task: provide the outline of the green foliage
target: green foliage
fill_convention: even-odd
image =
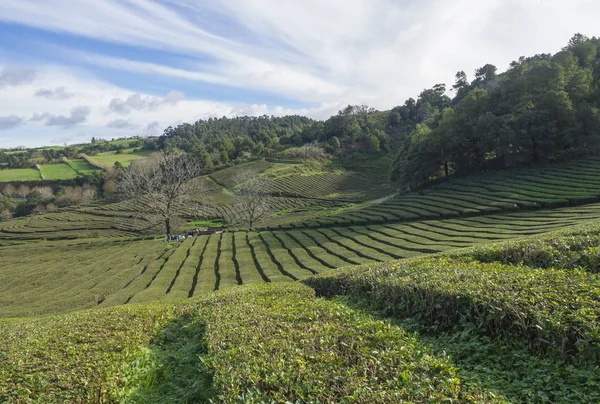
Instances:
[[[206,326],[203,322],[203,318],[195,313],[186,313],[185,315],[172,320],[162,327],[152,339],[150,346],[139,351],[134,361],[124,366],[125,387],[119,392],[119,401],[125,403],[177,403],[184,402],[197,403],[206,402],[216,395],[212,387],[212,371],[207,362],[208,347],[205,338]]]
[[[561,232],[554,235],[533,239],[516,240],[492,246],[483,246],[477,247],[466,253],[459,254],[484,262],[500,262],[508,264],[520,264],[540,268],[550,268],[579,269],[594,273],[600,272],[600,228],[592,226],[575,232]]]
[[[555,55],[538,55],[513,62],[507,72],[497,76],[494,65],[486,65],[476,71],[475,79],[469,84],[463,71],[458,73],[455,86],[456,96],[450,108],[448,103],[436,103],[439,107],[426,116],[411,120],[418,127],[403,143],[391,168],[391,176],[403,190],[422,185],[436,179],[454,174],[462,175],[492,169],[528,164],[537,164],[545,161],[583,155],[597,151],[600,144],[600,117],[597,98],[598,84],[593,78],[595,65],[598,60],[599,39],[575,36],[568,46]],[[403,110],[392,111],[398,125],[408,117],[414,104],[408,102]],[[436,91],[421,94],[419,101],[427,105]],[[432,131],[426,136],[420,134],[419,124],[426,124]]]
[[[94,310],[59,316],[49,316],[41,318],[13,320],[0,320],[0,402],[101,402],[122,384],[121,364],[132,359],[136,349],[148,343],[156,328],[183,311],[181,306],[131,306],[108,310]]]
[[[326,158],[325,151],[320,147],[315,144],[305,144],[298,147],[293,147],[286,149],[283,153],[284,158],[291,159],[300,159],[306,162],[310,160],[317,160]]]
[[[201,302],[197,314],[166,328],[149,348],[141,351],[139,358],[128,367],[126,383],[121,399],[125,402],[200,402],[209,398],[221,402],[392,402],[455,399],[479,401],[492,400],[492,395],[478,389],[465,388],[456,376],[456,370],[447,359],[431,355],[419,341],[399,328],[333,302],[315,298],[312,290],[296,284],[238,289],[209,297]]]
[[[330,296],[345,294],[357,298],[366,298],[372,301],[373,307],[395,317],[416,319],[431,330],[440,331],[456,329],[467,332],[476,331],[485,335],[510,339],[519,338],[524,340],[530,348],[556,352],[577,361],[590,358],[594,361],[600,360],[600,352],[597,345],[600,340],[600,325],[597,314],[600,307],[600,280],[596,277],[582,272],[558,269],[537,269],[521,266],[509,266],[496,263],[485,264],[464,260],[437,258],[365,267],[358,270],[339,271],[305,281],[314,287],[320,295]]]
[[[468,332],[421,334],[422,342],[431,345],[434,353],[449,355],[458,369],[458,375],[465,384],[473,385],[502,394],[506,402],[551,403],[597,403],[600,398],[600,392],[596,387],[600,382],[600,375],[594,362],[587,365],[577,366],[566,364],[560,358],[548,357],[541,357],[532,353],[518,342],[514,343],[506,342]],[[410,330],[421,331],[420,327],[409,320],[400,324]]]
[[[308,118],[299,116],[271,117],[266,116],[258,117],[243,117],[199,120],[193,124],[186,123],[173,127],[166,128],[163,135],[158,139],[158,147],[162,149],[171,149],[176,148],[188,151],[200,150],[203,146],[208,153],[219,156],[222,164],[236,160],[245,153],[260,155],[264,149],[278,147],[281,138],[288,140],[292,137],[299,136],[303,129],[310,126],[314,121]]]

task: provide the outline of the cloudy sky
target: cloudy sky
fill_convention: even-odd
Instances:
[[[600,0],[301,0],[0,0],[0,147],[34,146],[88,141],[93,136],[105,138],[160,134],[166,126],[213,116],[303,114],[323,120],[348,104],[365,104],[387,110],[439,82],[451,84],[458,69],[469,73],[488,62],[503,70],[519,56],[558,51],[576,31],[591,36],[600,36]]]

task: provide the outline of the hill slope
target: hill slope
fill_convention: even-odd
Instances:
[[[118,400],[125,402],[246,401],[392,402],[454,399],[460,402],[598,402],[598,296],[600,285],[599,277],[572,268],[543,270],[531,267],[471,262],[473,254],[492,254],[497,247],[452,253],[454,258],[425,258],[351,268],[307,280],[319,296],[347,295],[347,300],[316,298],[313,290],[296,282],[238,288],[194,299],[131,305],[32,319],[0,320],[0,346],[3,360],[0,365],[0,400],[11,402],[42,400],[48,402]],[[600,229],[597,225],[576,231],[558,233],[539,239],[537,251],[543,251],[543,245],[569,244],[585,256],[586,244],[600,238]],[[397,319],[390,322],[381,315]],[[515,248],[513,243],[500,248]]]
[[[286,220],[298,219],[294,224],[258,231],[235,231],[189,238],[178,244],[140,237],[145,224],[118,204],[100,204],[4,222],[0,227],[0,402],[205,402],[209,400],[229,402],[401,402],[405,401],[512,402],[568,402],[595,403],[599,402],[600,268],[600,205],[594,180],[582,168],[597,168],[597,159],[553,167],[566,176],[549,178],[548,167],[462,179],[380,203],[344,210],[346,221],[332,215],[301,222],[305,212],[290,211]],[[315,176],[314,168],[265,164],[264,174],[277,178]],[[374,206],[401,205],[406,213],[411,199],[411,219],[373,211]],[[221,207],[229,206],[222,186],[212,183]],[[335,201],[337,195],[322,200],[300,196],[291,200]],[[215,180],[226,185],[232,169]],[[514,196],[495,194],[510,186]],[[535,194],[528,182],[547,189]],[[514,203],[533,208],[513,211]]]

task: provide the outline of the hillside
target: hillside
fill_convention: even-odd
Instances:
[[[234,226],[221,234],[203,235],[172,243],[154,237],[146,221],[120,203],[97,203],[1,222],[0,227],[0,402],[140,402],[225,401],[418,402],[429,399],[465,402],[598,402],[600,259],[600,193],[594,180],[600,167],[597,157],[573,162],[459,178],[410,193],[394,194],[380,168],[387,161],[374,159],[351,163],[255,161],[217,171],[202,179],[210,189],[206,201],[216,208],[215,223],[235,214],[232,179],[237,172],[251,167],[273,183],[270,199],[277,200],[277,208],[260,229],[250,230]]]
[[[480,248],[433,259],[427,258],[350,268],[305,281],[313,289],[292,282],[232,289],[196,299],[176,300],[169,304],[131,304],[40,318],[1,320],[3,362],[0,368],[0,398],[10,401],[37,399],[56,402],[67,401],[179,402],[187,400],[202,402],[208,400],[257,402],[268,400],[395,402],[404,400],[449,399],[467,402],[597,402],[600,377],[597,371],[598,299],[600,284],[596,276],[576,270],[577,264],[560,269],[537,269],[534,261],[524,261],[532,267],[472,262],[474,256],[497,252],[497,247]],[[596,224],[539,238],[537,249],[528,251],[530,258],[547,246],[569,244],[582,258],[588,254],[586,242],[597,245],[600,227]],[[344,295],[347,299],[314,298]],[[515,243],[500,248],[515,249]],[[461,298],[466,292],[472,297],[467,300]],[[529,347],[523,345],[523,339],[530,341]],[[563,310],[552,309],[557,303]],[[328,381],[336,380],[334,389]]]
[[[360,200],[357,186],[368,171],[300,164],[287,164],[258,161],[212,173],[206,181],[211,186],[208,200],[217,207],[215,220],[225,220],[236,213],[229,191],[231,177],[239,170],[248,168],[261,169],[261,175],[277,180],[284,179],[298,186],[295,198],[272,196],[277,208],[261,229],[251,231],[234,227],[225,233],[193,237],[177,244],[154,239],[146,221],[117,203],[97,204],[0,222],[0,252],[7,267],[0,273],[0,283],[14,286],[0,291],[0,317],[18,317],[163,299],[192,297],[241,285],[267,282],[294,281],[342,267],[416,257],[449,250],[544,233],[600,218],[599,190],[591,180],[600,168],[597,158],[558,166],[489,174],[440,184],[420,192],[396,196],[377,204],[363,198],[381,196],[371,191],[375,186],[387,190],[385,181],[374,176]],[[356,182],[330,186],[333,195],[304,196],[302,179],[318,182],[323,175],[358,178]],[[543,192],[544,183],[556,185],[554,189]],[[533,191],[527,183],[539,185],[539,191]]]

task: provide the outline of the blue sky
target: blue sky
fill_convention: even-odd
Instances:
[[[469,74],[486,63],[494,63],[503,71],[518,56],[559,50],[575,32],[599,36],[600,3],[592,0],[531,0],[449,1],[441,0],[222,0],[95,0],[77,1],[55,0],[1,0],[0,5],[0,147],[51,145],[87,141],[93,136],[107,138],[137,135],[157,135],[167,126],[215,116],[304,114],[321,120],[326,118],[348,104],[367,104],[378,109],[388,109],[418,95],[421,90],[441,82],[452,83],[455,71],[464,70]]]

